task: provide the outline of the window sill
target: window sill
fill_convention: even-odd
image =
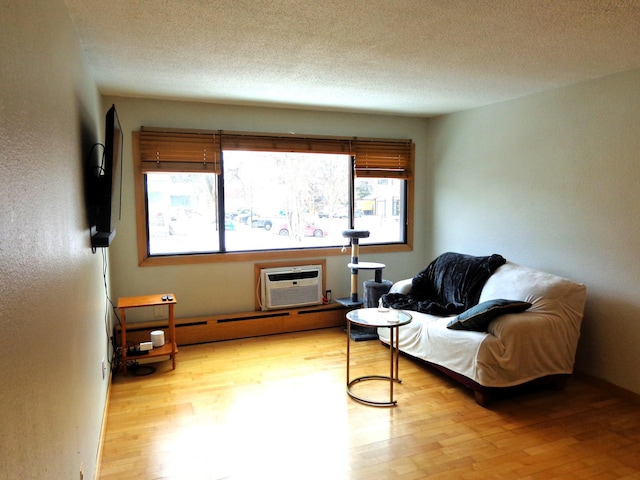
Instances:
[[[149,257],[145,256],[139,259],[139,266],[144,267],[178,265],[185,265],[213,263],[269,261],[283,259],[301,259],[345,255],[350,255],[350,246],[343,252],[341,247],[296,250],[282,250],[239,252],[203,254],[176,255],[156,256]],[[384,245],[360,245],[360,254],[368,254],[402,252],[413,251],[412,246],[408,244],[388,244]]]

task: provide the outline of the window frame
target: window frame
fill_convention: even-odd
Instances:
[[[406,211],[405,230],[406,242],[399,243],[360,245],[360,251],[366,254],[413,251],[414,182],[415,144],[409,139],[370,138],[262,133],[214,130],[175,129],[151,127],[142,127],[139,131],[132,132],[137,247],[139,266],[183,265],[192,264],[252,261],[266,261],[286,259],[299,259],[343,255],[342,247],[328,247],[231,252],[217,252],[164,255],[148,255],[148,233],[145,182],[145,173],[156,170],[151,166],[154,160],[159,167],[165,161],[165,171],[181,171],[174,168],[187,166],[185,171],[193,171],[193,165],[199,164],[198,169],[219,174],[223,150],[292,151],[303,153],[330,153],[351,155],[354,160],[353,170],[358,177],[397,178],[405,180]],[[207,142],[206,162],[196,155],[185,161],[176,161],[176,157],[164,159],[157,158],[152,160],[142,157],[151,151],[140,138],[148,134],[202,135],[213,139],[218,152],[210,152],[211,144]],[[223,196],[224,190],[222,175],[218,175],[218,191]],[[218,206],[220,212],[223,207],[221,202]],[[353,189],[353,179],[349,188]]]

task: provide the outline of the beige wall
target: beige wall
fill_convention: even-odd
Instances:
[[[102,380],[101,361],[107,354],[107,339],[104,325],[105,305],[101,255],[91,253],[84,203],[82,164],[88,148],[102,136],[97,122],[102,123],[98,92],[84,68],[65,4],[62,0],[2,2],[0,21],[0,186],[3,204],[0,210],[0,436],[0,479],[79,479],[82,464],[87,479],[93,477],[108,380]]]
[[[402,138],[412,138],[416,144],[416,175],[424,177],[426,169],[425,154],[426,144],[425,140],[427,120],[403,117],[346,114],[287,109],[263,108],[111,97],[104,98],[105,106],[115,103],[125,135],[125,147],[123,216],[110,252],[115,296],[122,296],[171,291],[177,295],[178,303],[175,314],[179,317],[254,310],[254,264],[265,261],[192,265],[186,266],[138,267],[135,227],[131,132],[143,126],[153,126],[274,132],[290,132],[323,135],[337,135]],[[379,261],[387,264],[384,274],[385,278],[396,279],[413,274],[416,265],[426,265],[424,237],[428,222],[421,213],[415,220],[416,232],[416,246],[412,252],[371,256],[361,249],[361,261]],[[334,298],[348,297],[350,292],[348,267],[350,248],[344,255],[327,257],[327,288],[332,290]],[[421,182],[417,182],[416,203],[424,205],[427,192]],[[153,312],[136,312],[141,319]],[[363,274],[363,280],[372,278]]]
[[[499,253],[515,262],[544,269],[585,283],[588,289],[587,307],[578,354],[578,369],[640,394],[640,371],[637,365],[637,354],[640,343],[640,301],[637,290],[640,283],[640,191],[638,187],[640,175],[640,69],[612,76],[488,107],[432,119],[429,130],[432,141],[428,155],[433,163],[433,255],[450,250],[479,254]]]

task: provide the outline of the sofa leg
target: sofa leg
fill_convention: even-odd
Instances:
[[[550,379],[550,388],[553,390],[557,391],[561,391],[565,389],[567,382],[568,376],[564,375],[557,375]]]
[[[484,389],[480,389],[482,390],[474,390],[474,394],[475,400],[477,404],[483,407],[485,407],[489,404],[491,400],[491,396],[490,392]]]

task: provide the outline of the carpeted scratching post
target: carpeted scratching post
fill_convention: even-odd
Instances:
[[[363,300],[364,300],[363,306],[366,308],[374,308],[378,307],[378,303],[381,296],[389,292],[393,283],[388,280],[383,280],[379,281],[373,280],[367,280],[363,282],[364,296]]]
[[[342,232],[343,237],[350,239],[351,249],[351,261],[348,265],[351,273],[351,285],[350,297],[338,299],[337,301],[348,307],[358,307],[362,305],[362,301],[358,297],[358,270],[362,267],[359,263],[359,238],[369,238],[370,231],[349,229]]]
[[[372,280],[367,280],[363,282],[363,288],[364,292],[363,297],[363,307],[368,308],[377,308],[380,297],[385,294],[388,293],[392,286],[392,281],[380,279],[380,281]],[[354,326],[352,326],[352,338],[362,341],[367,340],[374,340],[379,338],[376,328],[358,327],[356,334],[358,338],[354,338],[353,331]]]
[[[358,308],[362,306],[372,308],[377,306],[378,300],[382,294],[387,292],[378,293],[386,288],[391,289],[391,282],[382,280],[382,271],[386,265],[380,263],[366,262],[359,262],[359,238],[369,238],[369,231],[351,229],[343,231],[343,237],[350,239],[352,249],[351,256],[351,262],[347,265],[351,273],[351,290],[349,298],[336,299],[338,302],[348,307]],[[369,328],[356,325],[352,325],[351,330],[351,338],[357,341],[365,340],[378,339],[377,328]],[[364,288],[364,300],[358,299],[358,274],[359,270],[375,270],[375,280],[363,284]],[[370,292],[367,285],[371,286]]]

